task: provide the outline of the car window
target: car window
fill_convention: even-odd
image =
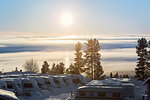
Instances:
[[[24,85],[24,88],[33,88],[33,85],[30,83],[24,83],[23,87]]]
[[[114,92],[113,95],[113,97],[121,97],[121,93],[117,92]]]
[[[8,99],[0,96],[0,100],[6,100]]]
[[[14,87],[10,84],[7,84],[7,88],[12,89]]]
[[[45,84],[51,85],[52,84],[48,81],[45,81]]]
[[[105,95],[105,92],[98,92],[98,96],[103,97],[105,97],[106,93]]]
[[[59,84],[59,81],[55,79],[54,78],[54,82],[57,84]]]
[[[84,91],[79,91],[79,96],[85,96],[86,92]]]
[[[94,92],[92,91],[90,91],[89,94],[90,97],[93,97],[94,96]]]
[[[75,84],[81,83],[79,79],[72,79],[72,82]]]

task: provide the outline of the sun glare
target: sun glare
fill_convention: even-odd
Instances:
[[[69,13],[64,13],[62,14],[60,19],[63,26],[67,26],[67,27],[71,25],[72,25],[73,21],[73,16]]]
[[[69,57],[66,57],[65,60],[65,67],[68,68],[69,66]]]

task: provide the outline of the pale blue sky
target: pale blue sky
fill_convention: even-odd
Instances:
[[[14,70],[17,66],[19,69],[23,69],[22,66],[26,59],[33,58],[37,58],[40,66],[41,67],[44,61],[48,61],[52,65],[54,63],[65,62],[66,57],[70,59],[69,63],[73,62],[74,56],[74,46],[78,41],[82,42],[84,48],[85,47],[84,42],[85,44],[86,40],[93,37],[93,34],[100,41],[101,49],[102,66],[103,66],[105,72],[113,71],[126,70],[133,70],[136,66],[136,61],[137,57],[135,48],[137,43],[137,39],[144,37],[148,38],[150,40],[150,0],[0,0],[0,63],[1,69],[4,69],[4,71],[9,71]],[[71,14],[74,20],[72,24],[68,27],[64,27],[59,19],[64,11]],[[70,38],[70,37],[62,41],[57,39],[56,37],[56,41],[53,36],[58,36],[62,38],[63,35],[80,36],[80,38],[72,40],[66,40]],[[43,36],[33,36],[38,34]],[[28,34],[30,36],[24,36]]]
[[[122,35],[127,34],[131,34],[144,33],[149,34],[150,32],[150,0],[0,0],[0,32],[18,32],[35,33],[54,35],[60,35],[58,36],[77,34],[75,35],[84,34],[120,34]],[[63,27],[60,23],[59,18],[60,17],[62,12],[70,12],[74,18],[74,23],[68,28]]]

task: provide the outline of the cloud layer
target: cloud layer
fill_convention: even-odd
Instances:
[[[18,67],[22,69],[22,65],[25,61],[27,59],[32,57],[38,59],[39,63],[39,66],[41,66],[44,60],[48,61],[51,64],[55,62],[65,62],[65,58],[69,56],[70,62],[71,63],[73,63],[74,57],[74,50],[75,44],[79,41],[81,42],[83,46],[83,50],[85,49],[85,45],[84,43],[90,38],[81,38],[73,39],[65,38],[61,39],[53,38],[41,37],[37,36],[39,37],[4,37],[0,39],[0,64],[4,70],[5,69],[8,68],[9,70],[7,71],[15,69],[15,67]],[[105,71],[110,72],[108,71],[127,70],[134,70],[134,69],[136,65],[136,61],[137,57],[135,52],[136,52],[135,48],[137,43],[136,42],[139,37],[134,37],[130,36],[124,37],[119,36],[121,37],[112,37],[98,38],[100,43],[101,49],[100,54],[101,52],[102,66],[103,66]]]

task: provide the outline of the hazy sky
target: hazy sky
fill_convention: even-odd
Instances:
[[[103,34],[107,35],[118,34],[131,34],[144,33],[149,34],[150,32],[150,0],[0,0],[0,33],[1,35],[4,31],[5,32],[12,34],[18,32],[23,35],[21,32],[25,32],[24,34],[31,34],[29,33],[38,34],[42,34],[42,35],[46,34],[54,36],[56,35],[58,36],[69,35],[76,34],[74,35],[85,34]],[[71,14],[74,20],[72,24],[68,27],[64,27],[60,22],[60,18],[64,12]],[[14,33],[9,33],[12,32]]]
[[[90,38],[95,37],[99,40],[101,48],[101,54],[102,62],[101,62],[105,72],[113,71],[128,70],[133,70],[136,66],[137,57],[135,48],[137,43],[137,39],[144,37],[150,40],[150,0],[0,0],[0,72],[3,68],[5,72],[6,71],[11,71],[18,67],[18,69],[23,69],[22,66],[26,59],[33,58],[37,58],[40,68],[45,60],[51,65],[53,63],[66,62],[72,63],[74,58],[74,48],[75,44],[79,41],[83,44],[83,51],[85,48],[85,44],[86,40]],[[74,40],[69,39],[74,37]]]

